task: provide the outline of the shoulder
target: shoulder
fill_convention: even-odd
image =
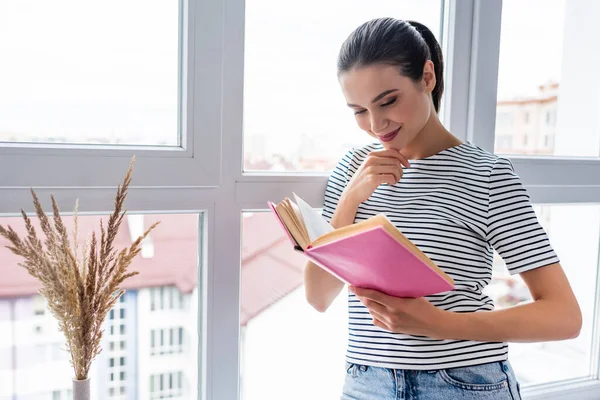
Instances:
[[[449,149],[449,155],[459,162],[464,162],[468,163],[472,166],[477,168],[491,171],[499,161],[500,157],[470,142],[464,142],[462,145]]]
[[[470,142],[465,142],[465,143],[452,151],[453,158],[458,162],[466,162],[476,169],[487,171],[490,177],[491,177],[508,173],[516,175],[514,167],[510,159],[504,156],[499,156],[476,145]]]

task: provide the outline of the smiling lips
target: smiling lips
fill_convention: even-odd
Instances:
[[[378,136],[379,139],[383,142],[388,142],[394,139],[397,135],[400,129],[400,128],[397,129],[389,133],[382,136]]]

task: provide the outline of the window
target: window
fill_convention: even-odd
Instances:
[[[0,142],[70,143],[177,146],[181,143],[178,131],[179,77],[178,53],[179,47],[178,2],[153,2],[144,5],[144,18],[137,18],[139,9],[134,1],[122,2],[117,6],[97,8],[86,4],[73,5],[70,1],[58,0],[40,5],[36,14],[31,16],[29,6],[16,1],[3,10],[2,29],[0,33],[0,51],[9,61],[0,66],[0,121]],[[134,17],[136,21],[135,29],[131,29],[130,21]],[[106,32],[106,23],[111,25],[110,31]]]
[[[513,137],[509,135],[505,135],[501,136],[496,136],[496,148],[505,150],[511,148],[513,140]]]
[[[151,289],[151,311],[164,310],[168,310],[183,309],[184,298],[182,293],[180,293],[178,288],[174,286],[164,286],[166,287],[154,288]]]
[[[594,1],[534,0],[528,1],[504,0],[501,4],[487,1],[474,20],[480,33],[476,50],[478,54],[471,61],[479,78],[471,90],[470,107],[489,101],[489,92],[497,91],[496,114],[530,112],[530,125],[515,124],[513,130],[514,139],[512,148],[502,149],[500,137],[509,132],[496,126],[495,133],[485,106],[471,116],[473,128],[467,136],[480,146],[508,157],[527,188],[547,229],[580,303],[584,316],[584,327],[576,340],[530,344],[513,344],[509,346],[514,368],[521,380],[524,397],[535,399],[593,397],[600,389],[600,377],[597,366],[599,348],[591,332],[597,332],[599,319],[591,310],[599,308],[600,298],[598,279],[598,246],[594,238],[598,236],[597,207],[598,195],[595,189],[600,171],[600,122],[595,111],[600,93],[596,88],[585,90],[584,77],[595,72],[592,66],[579,67],[581,50],[597,45],[599,36],[592,13],[600,10],[600,4]],[[498,272],[489,288],[500,307],[528,300],[528,294],[518,277],[507,277]],[[499,45],[498,81],[485,78],[485,66],[491,64],[494,73]],[[529,18],[542,8],[544,12],[544,18]],[[525,136],[528,142],[519,139]]]
[[[548,232],[551,243],[558,253],[583,312],[583,327],[579,337],[572,340],[543,343],[509,343],[509,356],[521,385],[526,386],[589,377],[593,372],[592,367],[593,355],[594,301],[598,274],[597,263],[599,251],[600,231],[600,205],[560,205],[536,206],[536,212],[543,227]],[[510,276],[506,271],[505,265],[496,253],[495,257],[493,282],[486,288],[486,292],[493,298],[497,308],[501,309],[531,300],[527,287],[519,276]]]
[[[168,372],[158,375],[152,375],[150,378],[150,400],[159,399],[180,397],[183,390],[182,372]]]
[[[148,398],[146,382],[151,372],[143,372],[139,365],[148,360],[148,349],[152,347],[148,332],[169,321],[173,321],[173,333],[181,326],[182,321],[190,322],[190,328],[197,326],[197,309],[190,309],[185,315],[179,310],[166,310],[159,319],[153,319],[148,311],[149,293],[147,285],[161,282],[167,287],[176,282],[186,282],[187,295],[194,293],[197,282],[193,272],[198,264],[200,229],[198,213],[186,214],[169,213],[156,215],[144,214],[144,226],[160,220],[161,233],[152,234],[153,258],[136,257],[130,267],[144,272],[147,276],[142,280],[128,282],[127,293],[139,305],[137,313],[128,313],[126,322],[122,313],[126,303],[117,302],[112,312],[114,319],[110,319],[111,310],[107,315],[103,327],[106,333],[103,339],[101,357],[96,360],[93,374],[103,377],[107,384],[99,389],[98,398],[107,398],[111,395],[118,398],[123,393],[136,398]],[[64,339],[53,316],[49,314],[44,318],[51,318],[46,325],[39,325],[41,335],[23,336],[16,345],[15,352],[19,367],[13,371],[10,353],[6,353],[6,364],[0,359],[0,374],[15,374],[15,379],[25,382],[33,367],[40,369],[71,371],[69,354],[64,349]],[[23,291],[14,294],[31,309],[36,302],[37,288],[33,279],[27,280],[20,271],[17,275],[4,274],[0,280],[0,310],[8,310],[15,297],[5,297],[6,290],[21,286]],[[88,232],[100,226],[100,216],[83,214],[79,218],[79,226],[83,235],[79,244],[82,250]],[[194,375],[197,362],[195,353],[191,352],[184,357],[172,358],[167,368],[189,369]],[[129,232],[130,227],[125,217],[121,226],[115,247],[119,249],[128,246],[132,243]],[[0,265],[6,265],[11,272],[17,267],[5,246],[6,242],[0,238]],[[2,216],[0,220],[2,226],[10,225],[21,235],[26,232],[22,218]],[[46,388],[45,398],[51,399],[56,391],[62,393],[62,399],[68,398],[63,390],[64,381],[45,382],[51,386]],[[4,392],[15,398],[27,398],[28,394],[18,387],[16,391],[8,384],[2,385]],[[72,216],[64,215],[63,220],[69,232],[73,229],[74,223]],[[195,399],[195,388],[189,388],[181,397]],[[0,323],[9,322],[0,331],[18,329],[19,320],[12,329],[8,319]],[[125,332],[132,341],[132,347],[126,352]],[[172,265],[170,261],[175,253],[182,265]],[[181,352],[173,342],[164,349]],[[118,336],[109,335],[109,326],[117,330]],[[11,335],[7,335],[5,342],[12,346]],[[32,357],[30,363],[22,356],[30,353]],[[34,217],[33,224],[38,226]],[[198,336],[196,331],[191,336]],[[107,220],[103,214],[103,221]],[[37,347],[33,348],[34,341]]]
[[[587,5],[596,7],[593,0],[574,2],[562,0],[538,0],[523,2],[516,0],[505,0],[502,5],[497,112],[524,112],[524,122],[521,127],[518,123],[514,128],[517,134],[526,134],[521,131],[526,129],[528,139],[511,149],[495,147],[500,153],[548,156],[546,155],[589,157],[600,157],[600,123],[596,117],[600,91],[596,88],[588,88],[585,84],[585,76],[596,73],[592,65],[581,66],[578,54],[596,46],[598,34],[594,22],[586,19],[585,13],[590,11]],[[552,143],[551,149],[535,138],[544,135],[547,128],[553,129],[548,143]],[[544,10],[544,18],[530,18],[538,13],[542,6]],[[557,121],[551,115],[557,111],[548,110],[549,107],[560,110]],[[539,124],[531,122],[539,120]]]
[[[37,316],[43,316],[45,313],[46,302],[44,298],[38,295],[33,297],[33,303],[34,315]]]
[[[183,327],[175,328],[165,328],[156,330],[154,329],[150,331],[151,338],[150,355],[159,355],[181,353],[183,352]],[[156,344],[156,338],[159,334],[160,338],[160,344]]]
[[[121,308],[120,311],[120,318],[123,319],[125,318],[125,309]]]
[[[441,33],[441,0],[412,1],[406,0],[380,0],[366,8],[363,2],[342,0],[326,1],[311,0],[300,2],[292,6],[287,2],[272,0],[246,1],[245,37],[244,124],[244,169],[248,171],[260,170],[281,171],[329,171],[350,146],[369,143],[372,138],[358,129],[352,114],[346,105],[336,77],[336,55],[344,39],[361,23],[373,18],[385,15],[421,21],[439,38]],[[265,111],[268,107],[268,123],[265,119]]]
[[[150,293],[150,310],[152,311],[156,310],[156,290],[155,288],[151,288],[149,289]]]
[[[101,140],[77,144],[70,136],[54,134],[61,127],[48,124],[50,109],[32,113],[22,125],[25,144],[16,136],[0,139],[0,172],[0,212],[0,216],[17,215],[22,207],[31,212],[30,187],[37,187],[44,203],[52,192],[67,211],[79,197],[83,214],[112,209],[113,190],[134,153],[137,159],[127,209],[164,221],[138,260],[145,263],[136,279],[144,279],[155,265],[169,265],[151,276],[171,281],[167,284],[153,282],[127,293],[127,304],[140,305],[127,314],[128,333],[127,366],[98,364],[103,376],[126,371],[127,382],[113,387],[112,395],[118,396],[123,385],[128,397],[144,399],[165,398],[171,372],[174,386],[183,388],[178,398],[199,400],[198,387],[213,400],[243,398],[266,398],[274,388],[268,371],[260,369],[265,348],[272,349],[290,328],[288,309],[305,306],[301,286],[259,312],[246,295],[260,286],[240,263],[262,237],[244,235],[244,249],[237,245],[243,225],[241,215],[260,214],[268,200],[276,200],[295,191],[315,207],[322,206],[325,173],[346,149],[369,139],[355,125],[335,79],[335,57],[342,39],[360,23],[374,16],[387,15],[422,21],[441,38],[447,61],[447,89],[443,109],[451,131],[493,152],[499,136],[511,136],[507,151],[536,203],[556,208],[598,203],[597,178],[600,174],[597,113],[598,91],[589,78],[595,76],[594,52],[599,36],[595,31],[599,1],[562,2],[543,0],[490,2],[382,0],[366,7],[359,0],[323,2],[230,1],[182,1],[140,5],[129,0],[107,5],[100,13],[82,13],[83,4],[65,9],[62,0],[41,7],[35,17],[25,5],[0,5],[0,49],[9,61],[0,66],[0,87],[10,89],[0,94],[0,136],[18,113],[3,118],[14,109],[25,109],[41,91],[32,86],[57,66],[26,62],[47,42],[62,51],[80,54],[73,42],[99,32],[98,21],[111,28],[104,47],[96,41],[81,51],[81,61],[94,54],[101,64],[70,65],[58,75],[55,84],[98,83],[100,79],[81,79],[81,72],[131,57],[117,58],[106,55],[115,35],[131,46],[132,56],[151,43],[153,55],[143,54],[130,64],[143,66],[129,84],[157,69],[159,64],[146,65],[154,57],[175,68],[175,74],[159,72],[136,94],[176,87],[176,116],[167,130],[155,125],[173,144],[157,143],[153,133],[141,138],[105,129],[114,119],[114,113],[101,122],[87,119],[81,137],[95,130]],[[331,319],[313,312],[301,314],[311,321],[295,356],[304,357],[323,339],[311,327],[327,330],[328,350],[339,349],[339,355],[315,364],[313,356],[309,369],[298,367],[281,382],[295,388],[301,396],[324,397],[296,384],[298,377],[323,384],[325,396],[340,397],[332,373],[343,360],[346,304],[342,301],[331,308]],[[186,356],[169,357],[185,365],[161,365],[161,370],[135,375],[136,356],[148,357],[149,332],[182,327],[186,329]],[[528,399],[593,398],[600,390],[597,367],[588,377],[545,384],[534,376],[523,387]],[[181,306],[171,324],[162,323],[174,314],[160,305],[160,286],[182,289]],[[88,87],[83,85],[61,95],[74,100],[62,125],[72,122],[89,103],[74,96]],[[126,108],[128,84],[118,93],[102,87],[114,108]],[[140,119],[137,128],[163,116],[160,112],[150,117],[146,103],[141,114],[127,114]],[[25,395],[10,380],[2,387],[6,398],[20,398]],[[522,146],[524,110],[530,112],[528,148]],[[261,325],[270,317],[278,329],[261,338]],[[66,32],[82,32],[81,37],[57,43],[55,39]],[[191,280],[175,279],[174,267],[196,275]],[[586,349],[583,358],[599,359],[597,344]],[[508,114],[505,130],[494,118],[502,112]],[[14,381],[27,381],[26,370],[18,369]],[[239,306],[245,322],[238,322],[231,311]],[[555,110],[550,125],[545,125],[545,110]],[[119,324],[109,325],[107,339],[118,332]],[[160,100],[173,105],[171,92],[160,96]],[[517,373],[524,375],[531,366],[520,363]],[[64,371],[70,369],[68,357],[59,360]],[[51,337],[45,326],[36,341]],[[591,54],[590,62],[581,66],[581,54]],[[62,96],[53,96],[48,106],[55,107]],[[124,68],[114,68],[108,75],[124,74]],[[176,257],[165,255],[165,240]],[[544,136],[553,138],[543,150]],[[15,88],[33,88],[14,95]],[[598,333],[598,319],[589,319]],[[155,346],[166,346],[155,335]],[[203,354],[199,371],[196,354]],[[279,268],[268,279],[283,274]],[[48,399],[56,388],[46,388]],[[145,26],[157,27],[147,35]],[[177,31],[163,30],[170,23]],[[109,397],[108,387],[99,397]],[[140,29],[129,29],[132,20]],[[36,123],[45,133],[35,132]],[[31,37],[42,42],[31,45]]]
[[[175,288],[169,288],[169,306],[168,304],[169,309],[174,309],[174,304]]]
[[[294,385],[298,398],[339,398],[345,375],[331,372],[340,370],[339,364],[345,357],[347,331],[347,294],[343,291],[323,316],[306,304],[303,282],[304,257],[292,249],[273,216],[266,212],[244,213],[242,231],[242,250],[241,313],[242,346],[241,365],[241,391],[243,399],[275,398],[277,390],[274,386],[290,384],[300,376],[312,385]],[[294,373],[290,374],[291,370],[278,367],[286,359],[294,359]],[[285,347],[285,353],[273,350]],[[286,345],[293,342],[297,344],[293,346]],[[317,356],[319,361],[313,362]]]

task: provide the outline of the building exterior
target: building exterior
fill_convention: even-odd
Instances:
[[[127,246],[148,226],[158,220],[162,222],[142,246],[142,252],[130,267],[141,272],[126,282],[126,292],[106,317],[101,352],[94,362],[90,371],[92,398],[128,400],[140,399],[197,399],[198,377],[198,256],[202,241],[199,232],[202,218],[197,215],[170,214],[157,216],[128,215],[116,239],[118,249]],[[73,373],[65,347],[64,338],[41,296],[37,294],[38,284],[18,263],[19,259],[6,248],[6,241],[0,237],[0,400],[71,400],[71,381]],[[242,258],[243,277],[241,318],[242,336],[248,322],[301,285],[303,257],[289,249],[287,238],[269,213],[244,214],[244,234]],[[92,231],[98,224],[98,217],[78,217],[81,232]],[[20,234],[24,233],[20,218],[0,218],[0,225],[10,224]],[[66,225],[73,222],[65,218]]]
[[[554,155],[556,131],[558,94],[558,84],[552,82],[539,86],[539,95],[529,98],[521,98],[509,100],[502,100],[497,103],[496,124],[496,141],[495,148],[497,153],[510,154],[523,154]]]

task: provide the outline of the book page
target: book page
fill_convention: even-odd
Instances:
[[[323,235],[334,230],[334,229],[323,217],[323,216],[316,211],[307,203],[294,193],[293,193],[302,217],[302,219],[309,237],[311,243]]]
[[[307,248],[310,243],[306,232],[303,225],[298,219],[290,203],[289,199],[286,198],[275,206],[275,209],[283,224],[290,234],[295,242],[304,250]]]

